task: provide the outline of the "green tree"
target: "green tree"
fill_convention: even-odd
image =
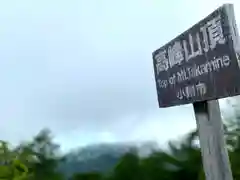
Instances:
[[[97,172],[92,172],[88,173],[78,173],[74,174],[72,178],[70,179],[73,180],[103,180],[103,175],[101,173]]]
[[[193,144],[194,139],[196,138],[197,134],[196,132],[191,132],[182,142],[178,143],[169,142],[169,151],[162,151],[156,152],[152,154],[148,157],[142,160],[142,164],[145,174],[145,179],[157,180],[158,179],[170,180],[175,179],[183,180],[198,179],[202,170],[201,155],[199,148]]]
[[[0,179],[17,180],[26,180],[24,179],[30,178],[30,174],[28,173],[28,169],[26,165],[22,162],[21,161],[22,157],[25,156],[25,155],[10,149],[8,143],[4,141],[1,141],[0,146],[0,160],[1,164],[0,167]]]
[[[225,117],[224,121],[225,125],[225,136],[229,152],[229,156],[231,164],[233,174],[233,178],[237,180],[239,179],[240,180],[240,138],[240,105],[238,101],[232,102],[234,103],[228,102],[230,108],[231,106],[232,114],[229,116]]]
[[[36,180],[59,180],[63,179],[63,175],[59,172],[58,173],[58,168],[59,164],[62,160],[61,156],[59,154],[59,147],[57,144],[53,143],[51,133],[49,130],[45,129],[38,134],[34,137],[32,142],[27,143],[19,145],[17,148],[18,151],[27,152],[31,152],[34,156],[29,162],[28,160],[28,165],[29,169],[34,175],[33,179]]]
[[[128,153],[127,153],[120,159],[119,163],[115,166],[113,174],[114,179],[117,180],[121,180],[125,179],[132,180],[140,180],[143,178],[142,173],[141,167],[140,164],[140,159],[135,150],[133,150]]]

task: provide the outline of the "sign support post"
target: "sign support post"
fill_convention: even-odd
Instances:
[[[210,101],[206,101],[198,102],[193,103],[194,110],[197,123],[197,127],[199,135],[201,149],[202,155],[203,164],[206,180],[233,180],[232,173],[228,156],[228,153],[225,146],[224,135],[223,124],[221,118],[220,110],[218,100],[214,100]]]

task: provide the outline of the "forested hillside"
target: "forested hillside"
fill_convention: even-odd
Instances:
[[[1,178],[14,179],[15,176],[20,180],[65,180],[63,179],[80,180],[88,179],[95,180],[120,180],[124,179],[129,180],[191,180],[195,179],[204,180],[204,175],[202,166],[200,149],[196,142],[198,138],[196,131],[190,132],[182,139],[176,142],[169,142],[168,150],[157,149],[156,144],[147,142],[140,146],[136,144],[106,144],[94,145],[78,149],[63,155],[59,151],[59,145],[54,143],[51,134],[50,130],[43,130],[30,141],[13,148],[6,142],[1,143],[0,157],[2,164],[0,167],[0,172]],[[225,119],[225,136],[229,153],[233,174],[235,180],[240,180],[240,123],[239,108],[233,107],[235,113],[233,117],[232,116]],[[149,155],[145,152],[151,152]]]

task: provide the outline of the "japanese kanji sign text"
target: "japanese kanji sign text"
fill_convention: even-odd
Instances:
[[[237,57],[237,53],[235,50],[235,43],[238,39],[238,35],[234,34],[233,27],[234,25],[233,6],[228,4],[221,7],[187,31],[182,34],[153,53],[155,75],[159,104],[160,107],[166,107],[176,105],[191,103],[198,101],[208,100],[237,95],[240,94],[240,82],[236,82],[240,75],[239,66]]]

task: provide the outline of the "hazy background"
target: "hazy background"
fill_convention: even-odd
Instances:
[[[0,85],[0,139],[8,140],[13,143],[29,138],[46,126],[52,130],[58,142],[62,144],[62,149],[67,150],[76,146],[102,142],[157,140],[161,144],[172,138],[176,138],[196,127],[191,105],[162,109],[158,109],[157,95],[155,86],[151,52],[158,48],[194,24],[224,3],[229,2],[234,3],[237,22],[240,22],[240,1],[206,0],[137,0],[40,0],[9,0],[0,2]]]

